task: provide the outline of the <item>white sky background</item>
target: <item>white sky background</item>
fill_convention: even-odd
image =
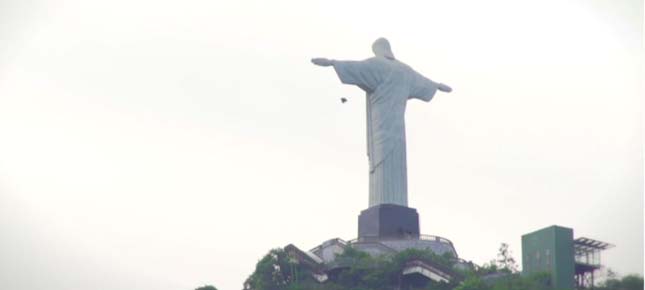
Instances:
[[[641,99],[643,95],[643,1],[389,1],[318,1],[39,1],[0,1],[0,288],[9,290],[38,289],[191,289],[209,283],[223,290],[238,289],[268,249],[292,243],[307,250],[332,237],[355,238],[358,213],[367,207],[367,165],[365,138],[364,94],[357,88],[341,85],[331,68],[314,67],[308,59],[319,56],[341,59],[362,59],[371,56],[370,45],[378,36],[388,37],[396,56],[430,78],[453,86],[453,94],[438,93],[430,104],[411,100],[407,113],[409,201],[420,212],[422,232],[451,238],[461,257],[481,264],[495,257],[500,242],[509,243],[519,263],[521,259],[521,235],[555,223],[574,228],[576,234],[617,244],[603,255],[605,264],[621,274],[643,273],[643,172]],[[342,106],[339,97],[347,97],[350,101]]]

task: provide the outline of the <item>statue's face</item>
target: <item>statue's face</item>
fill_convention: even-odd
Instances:
[[[379,38],[373,43],[372,48],[374,54],[378,57],[384,57],[390,59],[395,59],[393,54],[388,40],[384,38]]]

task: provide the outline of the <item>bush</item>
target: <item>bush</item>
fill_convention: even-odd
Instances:
[[[599,287],[596,289],[603,290],[642,290],[644,286],[643,277],[636,275],[627,275],[621,279],[611,278],[607,280]]]

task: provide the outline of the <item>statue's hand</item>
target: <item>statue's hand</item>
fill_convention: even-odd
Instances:
[[[326,58],[314,58],[310,60],[310,61],[316,65],[323,66],[332,66],[334,61]]]
[[[438,89],[441,91],[446,92],[448,93],[452,91],[452,88],[442,83],[439,83],[438,85]]]

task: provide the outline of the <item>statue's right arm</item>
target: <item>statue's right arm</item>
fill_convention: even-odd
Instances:
[[[327,67],[325,66],[331,66],[334,64],[334,60],[329,59],[325,58],[314,58],[310,60],[312,61],[311,62],[315,64],[315,65]]]
[[[438,89],[441,91],[449,93],[452,91],[452,88],[449,86],[442,83],[439,83],[438,85]]]

